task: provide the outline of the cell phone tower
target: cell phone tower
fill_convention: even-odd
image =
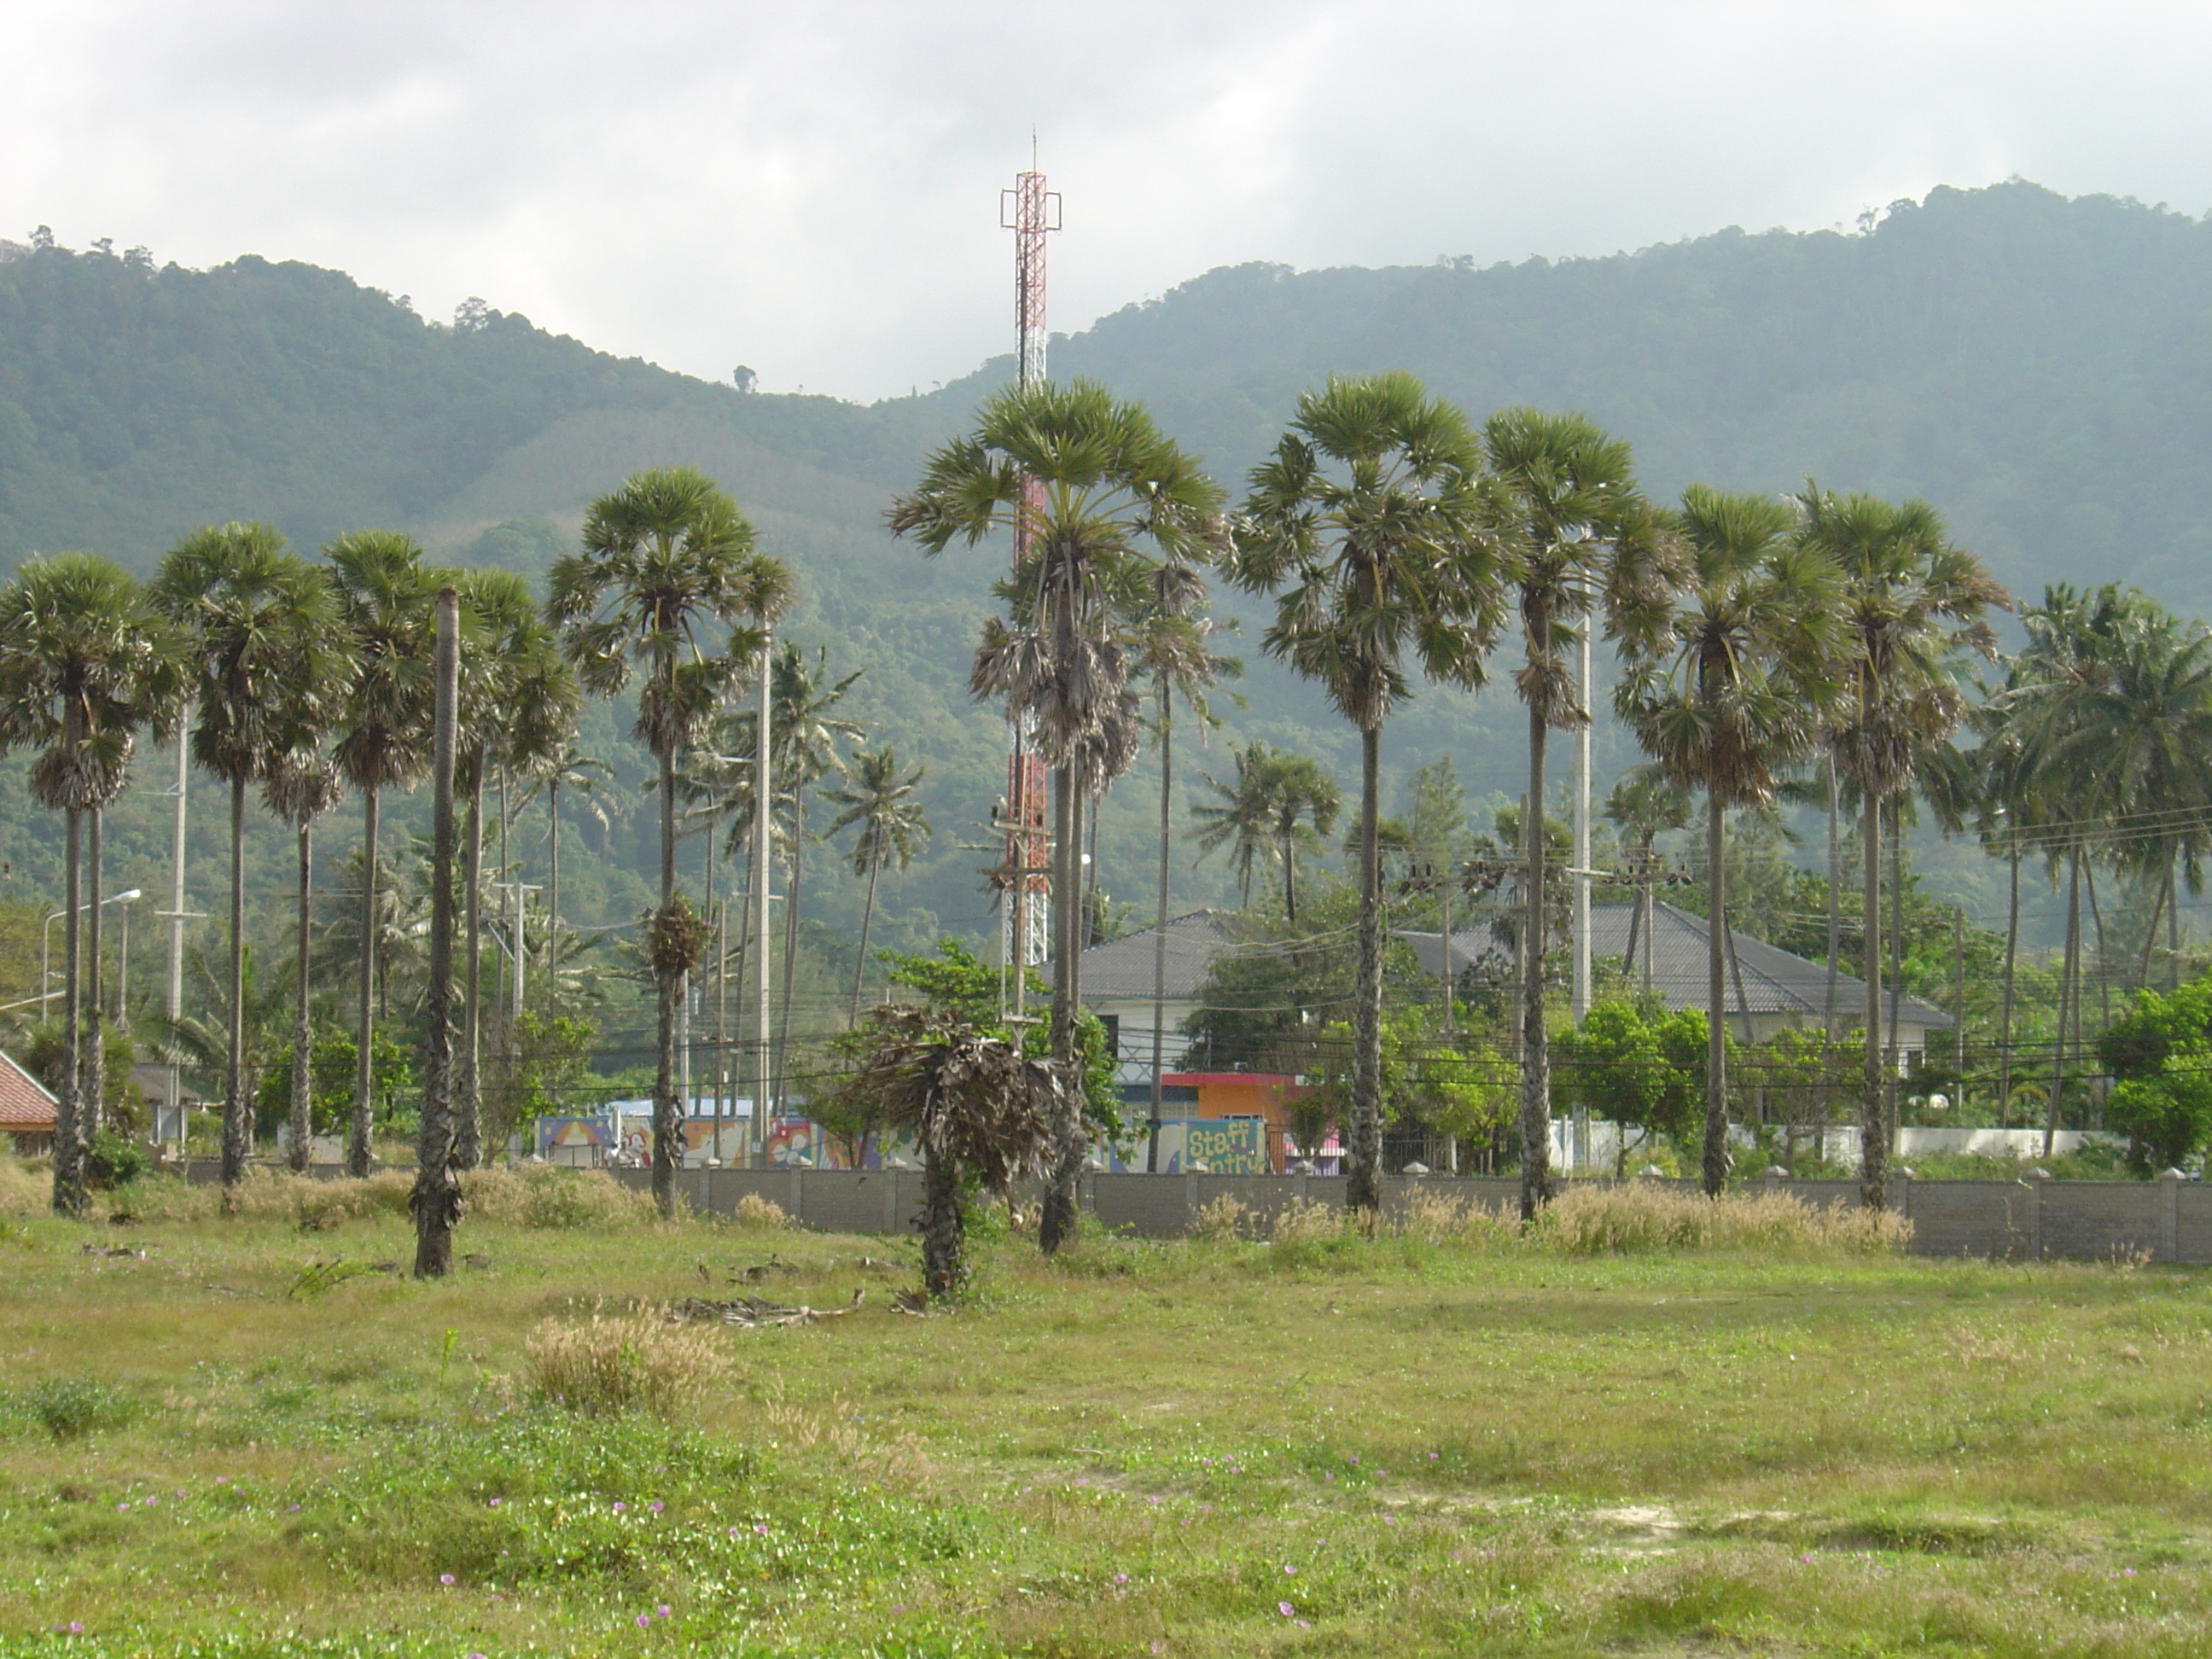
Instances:
[[[1032,718],[1017,714],[1010,718],[1007,809],[1004,817],[1007,956],[1019,969],[1041,963],[1048,955],[1050,908],[1046,768],[1034,748]],[[1024,388],[1043,383],[1047,372],[1047,235],[1060,228],[1060,196],[1047,189],[1046,177],[1036,167],[1034,139],[1032,165],[1001,198],[1001,227],[1016,232],[1016,317],[1018,343],[1018,384]],[[1026,477],[1015,531],[1014,560],[1018,569],[1029,556],[1042,512],[1042,485]],[[1023,1002],[1023,974],[1013,973],[1013,1003],[1018,1012]]]

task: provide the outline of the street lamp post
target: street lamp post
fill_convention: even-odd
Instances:
[[[47,1006],[54,994],[49,988],[51,981],[51,927],[52,922],[69,915],[69,909],[65,907],[48,915],[42,925],[41,963],[41,992],[39,999],[41,1019],[48,1016]],[[103,899],[102,906],[130,903],[142,896],[141,890],[134,888]],[[92,908],[88,902],[76,907],[81,913]]]

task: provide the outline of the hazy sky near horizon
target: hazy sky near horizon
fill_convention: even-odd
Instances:
[[[1052,323],[1066,331],[1220,264],[1267,259],[1303,267],[1604,254],[1724,228],[1826,228],[1901,197],[2022,175],[2071,194],[2108,191],[2200,214],[2212,208],[2212,12],[2181,4],[1769,3],[611,3],[474,0],[173,4],[8,0],[0,23],[11,94],[0,109],[0,238],[47,224],[68,246],[104,237],[194,266],[251,252],[339,267],[439,318],[471,295],[602,348],[715,379],[745,362],[764,386],[872,399],[958,376],[1012,346],[1011,238],[999,228],[998,193],[1029,161],[1031,127],[1066,223],[1052,245]]]

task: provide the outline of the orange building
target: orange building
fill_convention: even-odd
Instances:
[[[1176,1090],[1178,1103],[1172,1109],[1175,1116],[1195,1120],[1260,1119],[1266,1124],[1270,1171],[1279,1174],[1285,1172],[1285,1145],[1290,1126],[1287,1105],[1303,1091],[1296,1077],[1288,1074],[1230,1071],[1226,1073],[1166,1073],[1162,1075],[1163,1090]]]

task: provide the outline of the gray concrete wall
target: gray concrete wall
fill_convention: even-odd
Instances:
[[[1934,1256],[2212,1262],[2212,1189],[2202,1183],[2162,1181],[1892,1182],[1889,1206],[1914,1224],[1914,1254]],[[811,1230],[889,1236],[913,1231],[923,1194],[920,1171],[690,1170],[677,1172],[677,1191],[694,1209],[713,1215],[732,1215],[748,1193],[770,1200]],[[1083,1178],[1081,1203],[1109,1229],[1154,1238],[1184,1235],[1200,1213],[1225,1197],[1243,1206],[1247,1228],[1263,1233],[1287,1210],[1301,1203],[1341,1206],[1346,1183],[1341,1176],[1090,1174]],[[1502,1217],[1517,1214],[1519,1186],[1514,1179],[1432,1176],[1384,1178],[1384,1219],[1395,1219],[1422,1188],[1474,1201]],[[1753,1189],[1787,1192],[1810,1204],[1856,1206],[1860,1197],[1855,1182],[1755,1182]],[[628,1188],[649,1189],[650,1171],[623,1168],[605,1172]],[[219,1178],[218,1164],[195,1160],[185,1173],[196,1185]],[[330,1179],[341,1172],[321,1165],[312,1173]],[[1668,1182],[1669,1188],[1694,1192],[1695,1182]]]

